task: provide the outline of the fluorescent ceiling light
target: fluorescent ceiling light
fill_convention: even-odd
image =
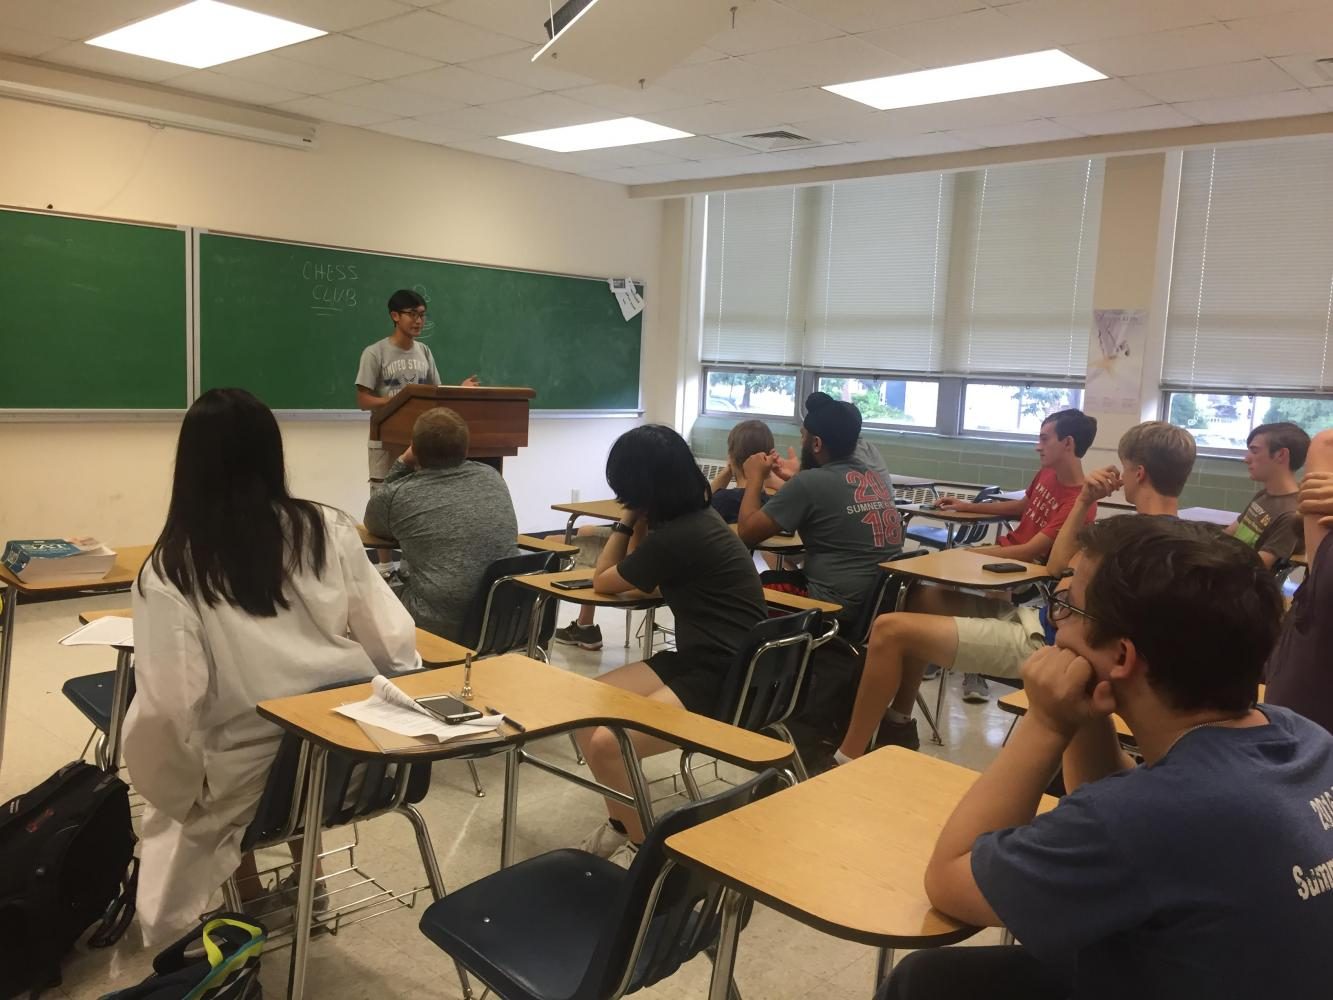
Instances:
[[[693,134],[632,117],[625,117],[592,123],[502,136],[504,140],[558,152],[580,151],[691,137]]]
[[[182,6],[89,40],[86,44],[199,69],[208,67],[322,36],[324,31],[212,0],[195,0]]]
[[[910,107],[1018,92],[1104,79],[1106,75],[1086,65],[1057,49],[1037,52],[848,83],[824,86],[826,90],[881,110]]]

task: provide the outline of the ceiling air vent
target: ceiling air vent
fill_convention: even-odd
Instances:
[[[811,138],[785,129],[774,130],[752,133],[738,133],[716,136],[716,138],[753,150],[762,152],[819,147],[834,144],[830,141]]]

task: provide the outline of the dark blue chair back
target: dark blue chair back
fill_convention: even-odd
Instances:
[[[715,717],[743,729],[757,732],[784,720],[795,706],[813,644],[813,633],[822,614],[816,609],[762,621],[751,630],[745,643],[739,651],[725,682]]]
[[[488,566],[464,623],[462,630],[456,641],[483,656],[504,653],[527,645],[532,615],[539,595],[537,591],[505,581],[508,577],[558,571],[562,559],[557,553],[533,552],[497,560]],[[539,635],[544,641],[553,630],[558,601],[548,601]]]

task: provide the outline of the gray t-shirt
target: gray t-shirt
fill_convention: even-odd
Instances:
[[[1278,560],[1285,560],[1304,549],[1303,525],[1299,511],[1299,493],[1274,495],[1262,489],[1252,499],[1239,519],[1235,537],[1259,551],[1267,551]]]
[[[355,383],[378,396],[394,396],[407,384],[440,385],[440,377],[430,349],[418,340],[406,351],[399,349],[387,338],[370,345],[362,352]]]
[[[381,488],[372,496],[365,514],[366,527],[376,535],[396,539],[403,552],[406,586],[400,597],[419,627],[456,642],[487,567],[496,560],[517,555],[517,521],[507,485],[494,468],[468,460],[453,468],[411,471],[400,461],[395,463]]]
[[[892,478],[878,449],[870,443],[862,436],[858,439],[851,458],[860,462],[879,475],[884,483],[892,487]]]
[[[798,531],[807,551],[804,566],[810,597],[840,603],[844,608],[841,619],[853,622],[879,576],[879,564],[902,549],[903,535],[901,517],[895,506],[892,490],[880,475],[852,457],[813,469],[803,470],[779,490],[762,508],[783,531]]]
[[[1026,825],[983,834],[972,847],[971,868],[981,894],[1030,953],[1070,977],[1074,1000],[1221,998],[1310,998],[1328,995],[1327,954],[1333,909],[1333,735],[1287,709],[1262,704],[1269,725],[1246,728],[1205,727],[1186,733],[1159,761],[1086,784]]]

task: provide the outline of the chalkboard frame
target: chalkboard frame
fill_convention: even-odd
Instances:
[[[0,407],[0,423],[42,422],[54,423],[93,420],[109,422],[175,422],[180,420],[197,397],[196,387],[197,358],[191,326],[194,315],[197,284],[195,279],[193,227],[181,224],[99,215],[0,203],[0,211],[37,216],[130,226],[182,232],[184,236],[185,316],[185,382],[184,386],[185,406],[180,408],[154,408],[76,407],[54,408],[22,407]]]
[[[517,273],[524,273],[590,281],[606,285],[608,277],[524,267],[514,267],[412,253],[268,236],[233,230],[195,227],[191,231],[190,245],[193,261],[191,275],[195,293],[192,298],[189,355],[192,359],[191,376],[191,400],[198,398],[202,384],[202,366],[200,362],[202,323],[202,295],[198,294],[200,282],[200,239],[206,235],[237,238],[304,248],[321,249]],[[644,368],[647,359],[644,350],[644,332],[641,325],[639,349],[640,353],[637,383],[638,397],[636,407],[627,409],[532,409],[530,419],[561,419],[642,417],[644,413],[643,398]],[[338,421],[360,421],[369,419],[367,413],[354,407],[321,409],[274,409],[275,416],[287,420]],[[625,275],[633,280],[641,295],[646,295],[647,283],[642,279]]]

